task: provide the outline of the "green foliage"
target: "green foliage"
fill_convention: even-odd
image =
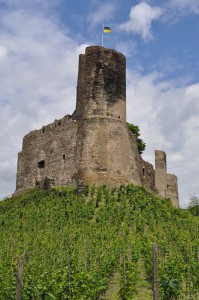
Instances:
[[[167,258],[168,260],[159,266],[160,280],[160,285],[162,297],[162,299],[168,300],[166,299],[179,299],[182,294],[183,275],[185,272],[185,265],[183,261],[181,261],[181,258],[176,258],[171,256],[170,258]]]
[[[122,300],[139,299],[138,288],[140,281],[139,264],[142,260],[149,285],[152,289],[152,243],[159,244],[159,257],[158,262],[160,289],[160,299],[196,299],[199,291],[199,276],[198,253],[199,246],[198,233],[199,220],[185,210],[173,208],[169,201],[157,197],[140,187],[130,185],[122,186],[118,189],[110,189],[105,186],[98,187],[92,186],[87,186],[83,194],[78,195],[76,188],[55,187],[49,196],[38,190],[31,190],[26,194],[1,201],[0,209],[0,300],[14,300],[16,296],[16,290],[19,256],[24,255],[22,300],[68,300],[98,300],[100,295],[104,295],[108,289],[111,276],[117,271],[120,275],[120,296]]]
[[[199,216],[199,205],[194,206],[189,208],[190,213],[194,216]]]
[[[127,126],[130,131],[135,135],[137,142],[138,150],[139,154],[142,154],[146,147],[146,145],[140,137],[140,131],[139,126],[137,126],[133,124],[131,124],[127,122]]]
[[[189,200],[188,208],[190,212],[193,216],[199,216],[199,196],[198,198],[195,194],[194,196],[191,196]]]
[[[199,196],[198,198],[195,194],[194,196],[191,196],[189,200],[188,208],[189,208],[199,205]]]

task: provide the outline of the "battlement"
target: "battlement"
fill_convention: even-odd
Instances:
[[[54,122],[42,127],[41,129],[37,130],[30,131],[27,135],[24,136],[23,141],[23,146],[30,143],[38,136],[38,137],[45,138],[45,134],[47,134],[51,132],[55,133],[63,130],[67,130],[67,127],[71,126],[71,123],[75,123],[77,121],[71,117],[73,116],[68,114],[61,119],[57,120],[56,118],[54,121]]]

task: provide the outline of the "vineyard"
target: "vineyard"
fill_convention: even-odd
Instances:
[[[116,190],[105,187],[86,186],[82,194],[78,194],[75,188],[60,187],[54,188],[49,195],[38,189],[29,191],[23,195],[10,198],[0,202],[0,300],[65,300],[69,299],[78,300],[120,300],[149,300],[153,299],[153,264],[152,245],[156,245],[157,251],[157,259],[159,294],[159,299],[167,300],[174,299],[199,299],[199,238],[198,234],[199,218],[191,215],[189,211],[172,207],[169,200],[161,199],[140,187],[129,185]]]

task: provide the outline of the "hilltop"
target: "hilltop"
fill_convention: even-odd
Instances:
[[[23,195],[4,200],[0,204],[0,300],[16,300],[16,287],[20,288],[19,279],[21,271],[23,277],[22,300],[49,300],[53,299],[62,300],[68,299],[83,300],[107,299],[112,300],[152,299],[153,266],[152,251],[152,244],[158,245],[158,263],[159,283],[161,299],[197,299],[197,294],[199,287],[199,268],[198,264],[199,254],[198,250],[199,244],[198,234],[199,218],[191,215],[188,211],[173,207],[169,200],[160,198],[140,187],[131,185],[127,185],[116,189],[105,187],[86,186],[82,194],[78,194],[77,188],[61,187],[55,187],[49,195],[38,189],[30,190]],[[18,262],[21,266],[19,271]]]

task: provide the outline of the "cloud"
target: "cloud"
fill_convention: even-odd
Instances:
[[[199,194],[198,177],[198,172],[199,158],[198,154],[199,150],[198,138],[199,130],[199,104],[198,100],[199,96],[199,83],[176,87],[176,81],[164,80],[162,73],[152,73],[144,75],[127,71],[127,113],[128,121],[140,126],[142,137],[146,144],[146,150],[142,156],[154,165],[154,149],[162,149],[167,153],[168,171],[170,173],[177,174],[180,188],[180,197],[181,205],[185,206],[191,193]]]
[[[117,43],[115,49],[116,47],[117,51],[121,52],[122,53],[127,57],[129,57],[135,54],[137,50],[137,45],[135,41],[122,41],[124,42],[119,42]]]
[[[7,54],[7,48],[5,46],[1,45],[0,46],[0,62],[4,59],[6,58]]]
[[[93,27],[101,23],[102,24],[103,22],[107,22],[113,18],[116,9],[116,5],[112,3],[105,3],[97,7],[97,9],[91,12],[88,16],[88,21],[91,25]],[[106,23],[105,25],[107,25]]]
[[[68,113],[72,113],[75,108],[76,86],[78,63],[78,54],[84,51],[86,45],[81,45],[69,37],[58,25],[40,13],[34,14],[20,10],[9,10],[6,14],[2,14],[0,20],[0,34],[1,38],[0,55],[0,75],[1,79],[0,86],[0,100],[1,120],[0,141],[1,139],[0,152],[0,198],[9,194],[15,189],[15,185],[17,158],[17,152],[21,151],[22,140],[23,136],[29,132],[62,117]]]
[[[198,14],[199,14],[199,4],[198,0],[170,0],[168,3],[169,7],[174,9],[178,11],[178,13],[183,14],[191,13]]]
[[[157,21],[163,13],[163,12],[162,8],[158,7],[153,7],[148,4],[144,2],[142,2],[132,7],[130,13],[130,17],[128,21],[120,25],[120,29],[125,31],[128,32],[139,35],[146,41],[152,39],[153,36],[151,28],[152,26],[152,22]]]
[[[33,0],[35,1],[29,0],[0,0],[0,5],[4,5],[5,7],[13,9],[15,8],[20,9],[18,8],[27,9],[32,9],[34,8],[38,10],[41,9],[49,9],[49,8],[54,6],[57,4],[57,0],[50,0],[52,1],[46,0]]]

